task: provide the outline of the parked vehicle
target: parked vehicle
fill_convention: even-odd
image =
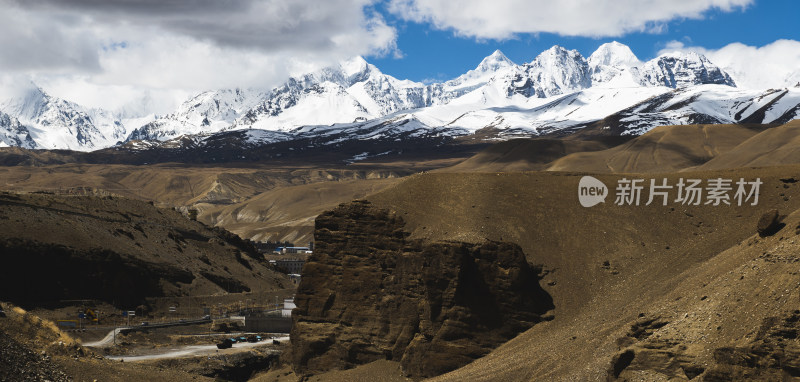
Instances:
[[[217,348],[220,349],[226,349],[231,348],[234,342],[230,339],[226,338],[227,339],[224,339],[219,343],[216,344]]]

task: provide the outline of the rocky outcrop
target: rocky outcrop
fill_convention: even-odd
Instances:
[[[757,224],[757,231],[760,237],[764,237],[773,235],[779,231],[783,226],[781,222],[781,217],[777,209],[772,209],[762,215]]]
[[[48,381],[67,382],[72,380],[68,375],[43,352],[38,354],[17,341],[0,329],[0,381]]]
[[[648,316],[641,314],[637,320],[631,326],[627,334],[617,340],[617,344],[622,350],[613,356],[607,372],[607,381],[645,380],[659,378],[674,380],[691,380],[705,371],[704,367],[697,363],[695,357],[686,352],[687,346],[680,342],[665,340],[651,336],[659,329],[670,323],[658,316]]]
[[[538,271],[529,266],[520,247],[513,243],[487,242],[477,244],[454,242],[428,242],[407,239],[402,218],[389,211],[378,209],[365,201],[356,201],[320,215],[315,222],[315,251],[304,266],[303,277],[295,301],[291,362],[297,375],[308,375],[335,369],[344,369],[381,359],[400,361],[406,375],[416,378],[435,376],[465,365],[543,319],[542,314],[553,308],[552,299],[539,285]]]
[[[757,380],[796,380],[800,378],[800,344],[798,339],[800,332],[800,311],[796,310],[782,316],[765,319],[758,331],[754,340],[744,346],[733,346],[714,349],[714,360],[716,364],[705,374],[704,381]]]
[[[691,345],[678,341],[666,340],[649,336],[656,330],[669,323],[659,318],[643,317],[632,325],[628,335],[618,340],[618,345],[626,347],[614,356],[607,371],[607,381],[630,380],[640,380],[644,376],[653,380],[699,380],[708,382],[737,381],[762,381],[797,380],[800,375],[800,310],[796,310],[777,317],[766,318],[759,327],[754,329],[755,337],[743,344],[703,350],[713,352],[713,362],[702,362],[698,360],[697,348],[691,349]]]

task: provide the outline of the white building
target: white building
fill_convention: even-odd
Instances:
[[[292,311],[296,306],[294,302],[294,298],[290,298],[288,299],[284,299],[283,307],[282,312],[282,317],[291,317],[291,313]]]

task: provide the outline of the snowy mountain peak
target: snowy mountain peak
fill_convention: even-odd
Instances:
[[[504,78],[505,84],[508,88],[508,95],[518,94],[528,97],[544,98],[590,87],[591,83],[590,73],[587,61],[577,50],[567,50],[559,46],[554,46],[536,57],[532,62],[523,65],[509,77]]]
[[[476,68],[475,71],[484,72],[495,72],[503,68],[514,66],[517,65],[505,56],[500,50],[495,50],[492,54],[484,58],[481,62]]]
[[[443,84],[434,84],[431,86],[439,91],[442,86],[446,87],[450,92],[441,102],[445,103],[448,98],[456,98],[488,83],[497,73],[506,69],[518,66],[509,59],[499,50],[495,50],[492,54],[484,58],[476,68],[458,77]]]
[[[588,58],[589,65],[594,68],[601,65],[616,67],[635,67],[641,65],[640,61],[628,46],[615,41],[603,44]]]
[[[537,56],[534,61],[544,61],[557,59],[559,57],[580,56],[577,50],[569,50],[557,45],[555,45],[550,48],[544,51]]]
[[[662,55],[645,63],[642,69],[642,84],[646,86],[664,86],[676,88],[702,84],[713,84],[726,85],[736,87],[735,83],[729,75],[717,66],[709,61],[704,55],[693,52],[670,52]]]
[[[32,82],[25,86],[15,89],[15,93],[13,97],[2,101],[0,105],[0,109],[20,119],[32,119],[36,117],[49,101],[49,97],[42,89]]]
[[[702,60],[707,60],[704,55],[693,51],[683,51],[675,50],[677,51],[665,52],[658,56],[657,58],[668,57],[679,59],[699,61]]]
[[[255,106],[263,94],[254,90],[246,90],[235,88],[201,93],[180,105],[173,115],[174,119],[183,121],[192,124],[210,126],[210,120],[222,122],[223,126],[228,126],[244,112]]]
[[[675,51],[671,52],[667,52],[660,55],[654,60],[667,61],[672,61],[690,63],[695,64],[702,64],[702,65],[716,68],[716,65],[715,65],[703,55],[699,53],[690,51]]]
[[[556,45],[538,55],[532,62],[525,65],[529,67],[535,67],[554,75],[560,75],[571,76],[580,74],[575,71],[581,72],[585,69],[588,69],[588,64],[585,58],[576,50],[568,50],[562,47]]]
[[[357,75],[368,71],[373,68],[377,70],[378,69],[367,62],[364,58],[360,56],[355,57],[350,59],[342,62],[340,66],[342,73],[347,77],[352,77]]]
[[[492,54],[486,57],[487,58],[497,58],[502,59],[508,61],[510,61],[504,54],[500,49],[496,49]]]
[[[21,146],[51,149],[89,150],[112,145],[125,138],[125,127],[111,113],[97,109],[88,109],[69,101],[48,95],[34,83],[18,91],[18,97],[0,101],[0,110],[14,119],[8,119],[2,129],[23,140],[30,143]]]
[[[592,84],[607,87],[623,87],[638,86],[641,82],[639,78],[639,68],[642,64],[627,45],[614,41],[600,46],[587,60],[591,71]]]
[[[586,125],[618,112],[624,114],[618,131],[641,133],[657,125],[741,121],[784,121],[800,116],[800,89],[790,87],[800,83],[800,71],[787,77],[786,94],[752,92],[715,85],[736,86],[730,76],[702,55],[695,53],[668,53],[642,64],[625,44],[612,42],[600,46],[587,60],[577,51],[554,45],[527,63],[518,66],[498,50],[483,59],[476,68],[450,81],[427,84],[398,79],[383,73],[361,57],[356,57],[310,73],[288,78],[283,84],[271,89],[223,89],[199,93],[168,113],[120,120],[120,114],[85,108],[47,94],[34,84],[21,86],[11,100],[0,100],[0,123],[0,145],[87,150],[108,147],[125,140],[169,141],[181,136],[208,136],[212,134],[245,134],[230,131],[252,129],[266,140],[290,140],[303,136],[307,138],[323,130],[342,139],[364,139],[363,128],[407,133],[411,130],[422,132],[434,127],[444,134],[462,134],[488,127],[531,134]],[[744,110],[757,110],[776,97],[783,102],[761,117],[749,117]],[[155,100],[143,96],[140,110],[129,115],[139,116]],[[739,99],[734,103],[725,103],[732,97]]]
[[[587,88],[591,85],[590,71],[585,59],[577,50],[567,50],[559,46],[554,46],[540,54],[531,62],[518,66],[514,66],[502,71],[490,81],[490,86],[496,94],[501,94],[507,97],[514,97],[520,95],[526,98],[545,98]]]

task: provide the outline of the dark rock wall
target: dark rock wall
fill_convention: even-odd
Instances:
[[[366,201],[356,201],[320,215],[315,222],[315,251],[304,267],[302,281],[297,292],[292,333],[292,361],[295,371],[303,376],[335,369],[344,369],[381,359],[399,360],[407,375],[417,378],[435,376],[465,365],[542,320],[542,314],[553,308],[552,298],[539,286],[538,271],[529,266],[520,247],[513,243],[487,242],[476,244],[453,242],[426,242],[407,239],[403,219],[390,212],[374,208]]]

